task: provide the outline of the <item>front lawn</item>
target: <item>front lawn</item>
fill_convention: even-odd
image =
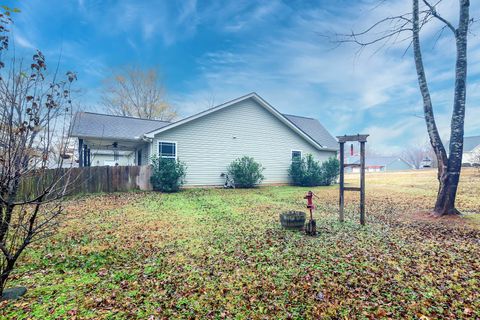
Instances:
[[[49,239],[47,247],[32,246],[21,260],[9,286],[24,285],[30,289],[21,300],[0,302],[0,317],[4,319],[46,319],[81,318],[102,319],[131,318],[147,319],[168,318],[283,318],[365,318],[480,318],[480,218],[480,174],[473,170],[464,170],[458,203],[465,216],[445,219],[432,219],[424,211],[432,205],[436,190],[435,171],[391,174],[367,174],[367,226],[361,227],[358,222],[357,194],[349,193],[347,197],[347,222],[337,223],[338,186],[313,188],[322,200],[315,214],[320,235],[314,238],[280,228],[277,214],[286,209],[304,209],[303,196],[309,189],[294,187],[265,187],[247,190],[192,189],[173,194],[133,192],[79,197],[67,202],[68,219],[56,237]],[[352,183],[358,176],[351,175],[347,180]]]

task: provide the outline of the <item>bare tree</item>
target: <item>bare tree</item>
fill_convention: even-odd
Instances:
[[[422,161],[425,158],[426,154],[425,148],[424,148],[420,146],[408,146],[400,155],[401,157],[411,165],[417,169],[421,168]]]
[[[37,51],[32,62],[25,65],[22,60],[8,59],[9,64],[6,68],[4,61],[0,62],[0,230],[0,299],[10,274],[18,259],[26,247],[33,242],[43,239],[54,232],[62,213],[61,201],[68,184],[69,171],[60,169],[62,159],[59,159],[55,170],[49,172],[49,179],[34,179],[35,176],[42,175],[47,169],[50,158],[52,143],[56,135],[65,136],[71,107],[70,88],[71,84],[76,78],[75,74],[68,72],[65,81],[58,81],[55,72],[51,81],[47,80],[45,73],[47,67],[45,58],[41,52]],[[1,35],[0,53],[6,53],[8,48],[8,35],[6,27],[10,22],[10,8],[2,7],[5,11],[0,14]]]
[[[122,69],[117,73],[106,79],[105,78],[102,100],[104,105],[110,113],[117,115],[128,116],[150,119],[169,121],[175,118],[177,114],[173,108],[165,101],[165,89],[155,69],[146,70],[142,70],[138,68],[128,67]]]
[[[480,171],[480,149],[476,149],[478,150],[474,150],[472,155],[471,158],[471,162],[473,166],[478,168]]]
[[[411,12],[385,18],[377,22],[362,32],[341,35],[335,42],[340,43],[350,42],[357,44],[362,48],[374,44],[385,44],[397,41],[409,41],[413,49],[413,54],[419,86],[423,101],[423,111],[430,142],[434,151],[438,166],[438,172],[439,188],[434,209],[436,215],[456,214],[460,212],[454,207],[461,169],[463,148],[467,68],[467,38],[469,26],[472,21],[469,16],[470,0],[458,0],[459,6],[459,19],[457,27],[442,16],[437,10],[438,4],[443,0],[438,0],[433,5],[429,0],[412,0],[412,8]],[[432,19],[439,21],[443,24],[440,34],[445,30],[451,31],[456,49],[455,81],[453,107],[451,123],[449,153],[448,154],[441,139],[436,123],[428,82],[425,74],[420,37],[420,30]],[[418,5],[422,1],[422,6]],[[370,38],[373,34],[374,38]]]
[[[421,168],[423,160],[429,159],[429,163],[430,167],[436,167],[435,154],[429,142],[422,143],[424,144],[411,145],[405,148],[399,155],[399,156],[411,165],[417,169]]]

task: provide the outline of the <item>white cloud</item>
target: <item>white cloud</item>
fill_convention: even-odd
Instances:
[[[223,28],[225,32],[238,32],[243,31],[248,28],[252,28],[257,22],[267,20],[273,16],[279,11],[285,8],[285,7],[281,2],[276,0],[274,1],[272,0],[258,5],[251,10],[241,12],[241,13],[234,16],[233,17],[231,22],[226,24]]]
[[[15,32],[13,39],[14,44],[26,49],[36,49],[35,45],[30,41],[26,38],[19,33],[21,32]]]
[[[427,138],[424,120],[417,117],[423,113],[422,104],[417,82],[413,59],[410,52],[401,57],[408,43],[390,45],[386,50],[377,51],[374,47],[365,49],[359,56],[355,54],[358,48],[348,45],[335,48],[317,33],[324,30],[348,31],[352,28],[359,30],[392,13],[407,12],[411,9],[409,1],[393,1],[372,11],[372,5],[353,6],[340,17],[336,16],[334,10],[328,7],[321,10],[293,13],[288,27],[274,29],[271,34],[226,50],[208,52],[199,61],[200,77],[191,83],[190,93],[175,96],[182,113],[190,114],[204,108],[201,98],[213,93],[219,103],[255,90],[283,112],[301,114],[318,118],[334,134],[365,132],[370,133],[373,143],[382,149],[399,150],[406,144],[424,142]],[[425,60],[439,126],[444,137],[448,136],[453,90],[451,83],[454,73],[452,62],[452,38],[444,37],[439,40],[434,48],[428,46],[439,25],[432,24],[422,32]],[[466,132],[479,132],[478,121],[466,119]],[[450,6],[443,6],[442,11],[447,18],[455,17],[456,11],[452,13]],[[469,51],[480,52],[480,43],[470,45]],[[467,115],[479,114],[477,107],[471,107]]]
[[[192,0],[177,2],[170,1],[160,2],[161,1],[150,2],[129,0],[114,2],[100,8],[97,1],[85,0],[78,6],[82,16],[89,24],[93,24],[101,33],[115,35],[122,34],[126,36],[141,35],[143,42],[143,46],[155,41],[155,37],[160,36],[164,44],[168,46],[194,34],[196,30],[196,0]]]
[[[212,101],[218,104],[254,90],[283,112],[316,117],[334,134],[365,132],[371,134],[372,143],[390,150],[426,137],[424,121],[415,116],[422,115],[422,106],[411,52],[402,57],[407,43],[389,44],[378,52],[377,47],[367,48],[357,55],[358,47],[347,45],[334,49],[331,43],[320,35],[332,31],[348,32],[365,28],[386,16],[410,11],[410,1],[393,0],[376,7],[378,1],[362,0],[347,6],[339,6],[337,2],[324,1],[319,5],[275,0],[265,2],[247,1],[221,1],[199,2],[195,0],[151,2],[129,0],[115,1],[107,5],[91,0],[78,0],[79,20],[106,39],[123,38],[125,49],[139,55],[152,47],[168,49],[184,41],[192,40],[200,31],[219,38],[214,48],[197,58],[196,70],[190,70],[190,76],[169,95],[182,115],[189,115],[212,105]],[[424,56],[438,123],[444,138],[448,135],[453,95],[454,59],[454,46],[450,35],[446,32],[432,49],[436,33],[441,23],[431,23],[422,31],[422,42],[425,52]],[[70,39],[66,37],[61,46],[46,48],[49,59],[63,47],[63,56],[73,63],[84,76],[96,81],[104,77],[111,65],[110,52],[95,50],[95,57],[90,56],[88,40]],[[476,82],[480,74],[480,39],[474,31],[469,40],[469,82],[467,104],[466,134],[480,134],[480,88]],[[16,35],[18,45],[30,50],[35,46],[27,39],[34,39],[41,44],[50,38],[37,33],[36,14],[37,10],[50,10],[40,0],[25,3],[26,8],[18,18],[24,21],[24,33]],[[457,0],[444,0],[438,10],[446,17],[454,21],[457,14]],[[95,86],[90,86],[84,100],[94,104],[99,92]],[[472,17],[480,12],[480,1],[471,1]],[[58,1],[63,10],[69,10],[69,6]],[[195,48],[198,53],[203,48]]]

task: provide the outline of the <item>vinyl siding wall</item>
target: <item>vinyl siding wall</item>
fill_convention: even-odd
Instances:
[[[245,155],[253,157],[265,167],[263,184],[289,183],[288,171],[291,161],[291,150],[302,150],[302,156],[308,153],[313,154],[316,159],[323,161],[335,155],[335,152],[318,150],[268,111],[251,99],[247,99],[241,102],[156,135],[153,141],[152,152],[158,154],[159,141],[177,142],[177,158],[186,163],[187,167],[186,185],[223,185],[224,179],[220,177],[221,172],[226,172],[228,165],[235,159]]]

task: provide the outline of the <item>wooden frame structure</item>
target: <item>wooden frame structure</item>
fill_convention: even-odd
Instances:
[[[368,134],[358,134],[356,135],[351,135],[337,136],[340,146],[340,185],[339,192],[340,190],[339,203],[339,218],[340,222],[344,222],[344,191],[360,191],[360,221],[361,225],[365,225],[365,144],[367,141]],[[345,187],[344,182],[344,168],[352,164],[345,164],[345,152],[344,147],[346,142],[354,142],[356,141],[360,143],[360,187]]]

